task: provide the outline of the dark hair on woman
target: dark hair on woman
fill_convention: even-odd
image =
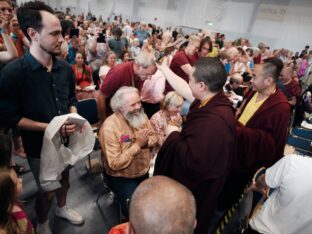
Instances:
[[[127,53],[129,56],[129,61],[131,59],[130,52],[127,50],[126,50],[122,52],[121,56],[122,62],[124,59],[124,57]]]
[[[246,51],[246,53],[249,53],[251,55],[249,56],[253,56],[253,49],[251,48],[247,48]]]
[[[92,80],[93,82],[92,75],[86,67],[86,66],[85,62],[82,64],[83,71],[82,69],[82,77],[85,73],[87,77],[87,80],[91,82]],[[81,52],[77,51],[75,55],[76,58],[77,54],[83,55],[82,56],[84,60],[85,61],[85,57]]]
[[[17,16],[18,22],[24,34],[30,42],[32,40],[31,39],[27,32],[27,29],[32,28],[34,28],[36,31],[41,32],[42,26],[42,17],[40,11],[46,11],[52,14],[54,14],[54,12],[52,8],[44,3],[45,2],[37,1],[32,1],[24,3],[20,6],[22,7],[17,8]]]
[[[11,215],[13,208],[16,203],[16,186],[12,179],[10,175],[10,170],[6,169],[0,171],[0,224],[0,228],[2,228],[9,234],[16,234],[20,233],[19,227],[15,220],[13,219]]]
[[[208,43],[209,45],[209,49],[208,51],[209,53],[212,52],[212,42],[209,36],[207,36],[201,40],[200,43],[199,47],[199,51],[201,51],[203,46]]]
[[[10,136],[2,134],[1,136],[0,134],[0,168],[9,167],[11,163],[12,153],[12,140]]]
[[[237,47],[238,52],[243,56],[247,55],[246,54],[245,50],[241,47]]]

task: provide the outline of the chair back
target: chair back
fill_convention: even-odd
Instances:
[[[287,137],[287,144],[293,146],[298,152],[304,154],[302,155],[306,155],[311,156],[311,149],[310,144],[311,146],[311,141],[308,140],[297,136],[291,135]]]
[[[305,140],[312,141],[312,130],[307,129],[300,127],[295,127],[294,129],[293,127],[290,133],[293,136],[298,136],[298,137],[303,139]]]
[[[79,115],[80,115],[88,121],[91,125],[99,122],[97,107],[96,99],[90,98],[91,99],[86,99],[78,101],[78,103],[77,110]]]

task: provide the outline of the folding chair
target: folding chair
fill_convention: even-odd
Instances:
[[[102,170],[101,177],[103,186],[104,188],[101,193],[99,193],[96,200],[96,204],[103,218],[104,218],[104,213],[99,203],[100,198],[105,195],[110,193],[110,197],[114,203],[115,202],[118,206],[119,212],[119,223],[123,222],[122,221],[122,210],[121,205],[117,200],[119,199],[116,199],[116,195],[112,189],[111,190],[109,181],[104,165],[103,153],[101,154]]]
[[[90,99],[86,99],[78,101],[77,111],[79,115],[80,115],[88,121],[93,128],[93,132],[95,133],[96,141],[95,140],[94,150],[99,148],[99,143],[97,139],[98,126],[95,125],[97,125],[99,121],[97,108],[97,104],[95,99],[91,98]],[[91,161],[91,154],[89,154],[88,157],[89,172],[92,174]]]
[[[219,219],[218,224],[214,229],[209,232],[210,234],[214,233],[215,234],[234,234],[243,233],[244,230],[246,230],[248,223],[248,219],[250,214],[252,210],[252,205],[253,193],[251,192],[245,192],[248,187],[247,185],[245,189],[245,190],[241,195],[237,201],[227,210],[226,210],[219,214]]]
[[[307,129],[300,127],[296,127],[291,129],[290,133],[292,136],[296,136],[305,140],[312,141],[312,130]]]
[[[312,155],[311,152],[311,140],[307,140],[303,138],[294,135],[290,135],[287,139],[287,144],[291,145],[292,146],[300,153],[311,156]]]

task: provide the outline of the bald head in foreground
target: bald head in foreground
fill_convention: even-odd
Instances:
[[[141,234],[177,234],[175,233],[184,234],[192,234],[196,225],[196,209],[195,200],[191,192],[186,187],[174,180],[164,176],[154,176],[142,182],[135,191],[131,199],[130,208],[130,220],[132,232],[130,233]]]

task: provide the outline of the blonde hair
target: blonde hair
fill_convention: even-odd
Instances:
[[[174,91],[172,91],[167,93],[162,102],[161,107],[163,110],[167,110],[171,108],[172,107],[177,107],[182,105],[184,100],[182,96],[181,96],[177,93]]]
[[[189,41],[190,44],[194,44],[198,42],[199,44],[200,42],[200,38],[199,37],[195,35],[191,35],[188,40],[189,40]]]

